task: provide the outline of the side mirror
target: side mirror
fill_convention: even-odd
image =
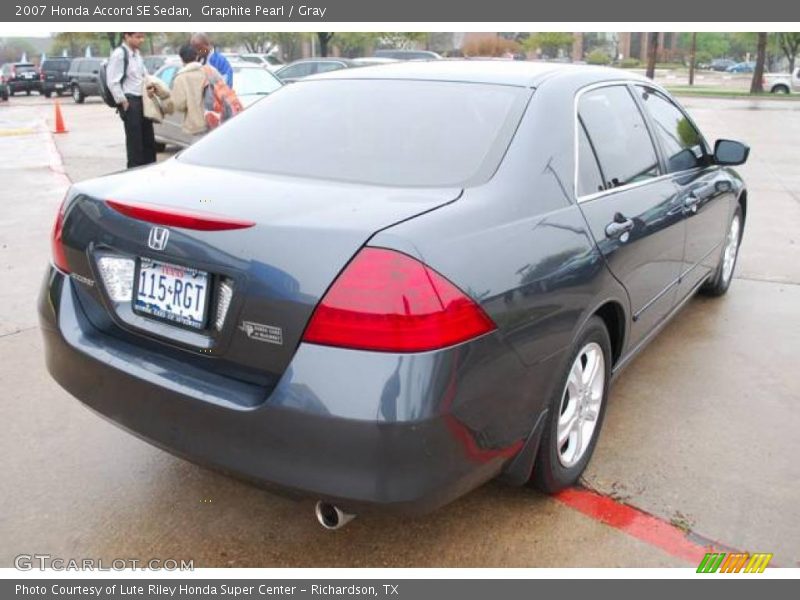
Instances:
[[[740,165],[746,162],[749,155],[750,147],[737,141],[720,139],[715,142],[714,157],[715,163],[719,165]]]

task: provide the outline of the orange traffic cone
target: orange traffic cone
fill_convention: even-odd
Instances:
[[[55,128],[54,133],[57,134],[65,133],[68,131],[65,127],[63,118],[58,100],[55,100]]]

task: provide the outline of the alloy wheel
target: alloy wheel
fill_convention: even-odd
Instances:
[[[732,275],[737,255],[740,238],[740,217],[737,213],[733,219],[729,230],[723,255],[722,274],[723,282],[727,284]]]
[[[566,468],[574,466],[583,456],[591,444],[599,416],[605,389],[605,360],[601,346],[594,341],[583,347],[576,357],[570,370],[563,394],[557,426],[557,449],[559,461]]]

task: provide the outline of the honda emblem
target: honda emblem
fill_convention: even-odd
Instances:
[[[169,230],[161,227],[153,227],[150,231],[148,239],[148,247],[154,250],[163,251],[166,247],[169,236]]]

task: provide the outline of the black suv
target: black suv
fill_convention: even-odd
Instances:
[[[99,73],[102,65],[103,59],[99,58],[74,58],[71,63],[67,76],[73,100],[77,103],[83,103],[86,97],[91,96],[101,96]]]
[[[40,91],[40,77],[39,72],[34,64],[25,62],[19,62],[15,63],[7,63],[2,66],[2,78],[8,89],[8,93],[13,96],[17,92],[24,91],[28,96],[33,91]]]
[[[42,62],[40,67],[41,77],[41,92],[44,96],[49,97],[55,92],[59,96],[66,92],[70,91],[70,82],[68,75],[72,59],[67,57],[57,57],[53,58],[47,58]]]

